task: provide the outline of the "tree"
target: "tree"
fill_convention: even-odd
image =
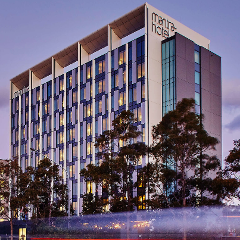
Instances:
[[[33,208],[33,216],[38,218],[66,216],[68,209],[68,192],[67,185],[63,183],[63,178],[59,174],[59,166],[55,164],[52,164],[51,159],[45,158],[40,161],[37,168],[33,170],[33,180],[29,188],[31,191],[30,205],[31,204]]]
[[[30,180],[28,173],[23,173],[21,169],[18,164],[18,159],[13,160],[2,160],[0,163],[0,181],[1,183],[0,187],[1,205],[1,209],[0,213],[1,217],[10,221],[11,231],[11,240],[13,239],[13,219],[18,217],[21,212],[25,214],[27,210],[27,206],[29,199],[29,195],[25,193],[27,187]]]
[[[240,168],[240,138],[239,140],[235,140],[233,141],[234,145],[233,149],[229,151],[229,155],[225,158],[225,167],[223,170],[223,174],[222,174],[225,179],[227,179],[225,186],[222,190],[221,193],[225,196],[229,198],[235,197],[240,198],[239,186],[240,184],[240,174],[239,176]]]
[[[96,190],[100,185],[102,188],[103,194],[103,202],[108,203],[108,199],[110,199],[110,209],[112,212],[121,210],[124,211],[129,211],[133,209],[133,199],[132,192],[134,184],[133,183],[132,175],[135,170],[135,167],[142,156],[146,155],[146,148],[145,144],[141,142],[141,132],[137,130],[136,121],[134,118],[134,114],[130,111],[123,111],[112,121],[112,129],[105,132],[97,138],[95,146],[98,152],[99,165],[96,166],[92,164],[87,165],[87,167],[81,171],[81,175],[83,175],[86,181],[92,182],[96,184]]]
[[[220,163],[216,156],[211,156],[208,154],[211,150],[215,150],[215,147],[218,142],[216,138],[210,136],[204,128],[202,123],[203,119],[203,115],[199,115],[195,113],[195,103],[194,99],[183,99],[182,101],[177,103],[175,110],[169,112],[165,115],[160,123],[153,127],[152,133],[153,137],[152,153],[156,161],[156,166],[158,167],[155,171],[157,178],[163,183],[162,186],[163,191],[169,206],[176,206],[199,205],[203,204],[213,199],[212,192],[212,184],[217,172],[220,171]]]

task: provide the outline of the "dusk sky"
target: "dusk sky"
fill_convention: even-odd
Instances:
[[[0,0],[0,31],[1,35],[0,42],[0,112],[1,116],[0,121],[0,159],[8,159],[10,156],[9,150],[10,142],[10,130],[9,93],[10,79],[72,44],[130,11],[143,4],[143,0],[122,0],[118,1],[114,0],[89,0],[87,1],[77,0]],[[222,57],[222,100],[223,106],[222,110],[223,150],[223,158],[227,155],[229,150],[233,147],[232,140],[240,138],[240,76],[239,72],[240,68],[240,49],[239,45],[240,33],[239,27],[240,23],[239,11],[240,9],[240,0],[203,0],[199,1],[193,0],[149,0],[148,3],[190,28],[211,40],[210,50]]]

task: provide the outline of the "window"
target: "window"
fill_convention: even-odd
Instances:
[[[194,57],[195,63],[201,64],[200,63],[200,53],[198,51],[194,51]]]
[[[195,71],[195,82],[196,84],[200,84],[200,73]]]
[[[73,146],[73,157],[76,157],[74,158],[78,157],[78,146],[76,145],[77,146]]]
[[[132,84],[132,68],[129,68],[129,73],[128,77],[129,85]]]
[[[195,92],[195,101],[197,105],[200,105],[200,93]]]
[[[125,92],[121,92],[120,94],[119,92],[119,106],[121,106],[125,104]]]
[[[141,85],[142,89],[142,99],[145,99],[145,84],[143,84]]]
[[[67,88],[73,87],[72,86],[72,75],[67,74]]]
[[[126,59],[126,51],[124,50],[122,51],[120,51],[119,54],[119,59],[118,64],[121,65],[124,63],[125,63]]]
[[[93,143],[89,142],[87,144],[87,155],[90,155],[91,154],[91,150],[92,144]]]
[[[87,69],[87,79],[90,79],[91,77],[91,66],[88,66]]]
[[[142,120],[142,116],[141,107],[139,107],[138,110],[138,121],[140,122]]]
[[[87,125],[87,136],[93,135],[92,134],[92,125],[93,124],[89,123]]]
[[[128,61],[132,61],[132,42],[128,44]]]
[[[114,68],[114,51],[112,51],[111,58],[111,68]]]
[[[59,86],[60,84],[59,89],[61,91],[63,91],[63,80],[64,80],[62,76],[59,81]]]
[[[83,138],[83,125],[81,125],[80,128],[80,138]]]
[[[137,91],[136,87],[134,88],[133,89],[133,101],[137,101]]]
[[[61,114],[60,115],[59,120],[60,118],[59,125],[62,126],[64,125],[64,117],[63,113]]]

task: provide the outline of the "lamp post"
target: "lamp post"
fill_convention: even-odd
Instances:
[[[51,212],[53,200],[53,176],[51,176],[51,184],[50,189],[51,187],[50,196],[50,201],[49,216],[49,222],[51,217]],[[67,186],[69,185],[67,181],[68,178],[69,180],[69,176],[68,173],[64,167],[60,165],[57,165],[63,169],[61,170],[64,170],[66,174],[66,180]],[[70,215],[70,202],[68,198],[68,218]],[[40,151],[33,148],[30,148],[30,150],[36,152],[40,153]],[[52,160],[53,159],[48,158],[51,162],[53,166],[57,164]],[[69,199],[69,190],[67,187],[67,191],[68,197]],[[50,148],[55,150],[57,148]],[[53,172],[53,169],[52,170]]]

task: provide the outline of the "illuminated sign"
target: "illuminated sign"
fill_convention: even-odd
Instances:
[[[172,22],[165,18],[159,15],[154,12],[152,14],[152,32],[153,32],[165,38],[169,37],[171,32],[173,32],[177,29]]]
[[[21,95],[29,91],[29,87],[25,87],[25,85],[23,89],[18,91],[14,93],[14,98],[19,96],[20,95]]]

